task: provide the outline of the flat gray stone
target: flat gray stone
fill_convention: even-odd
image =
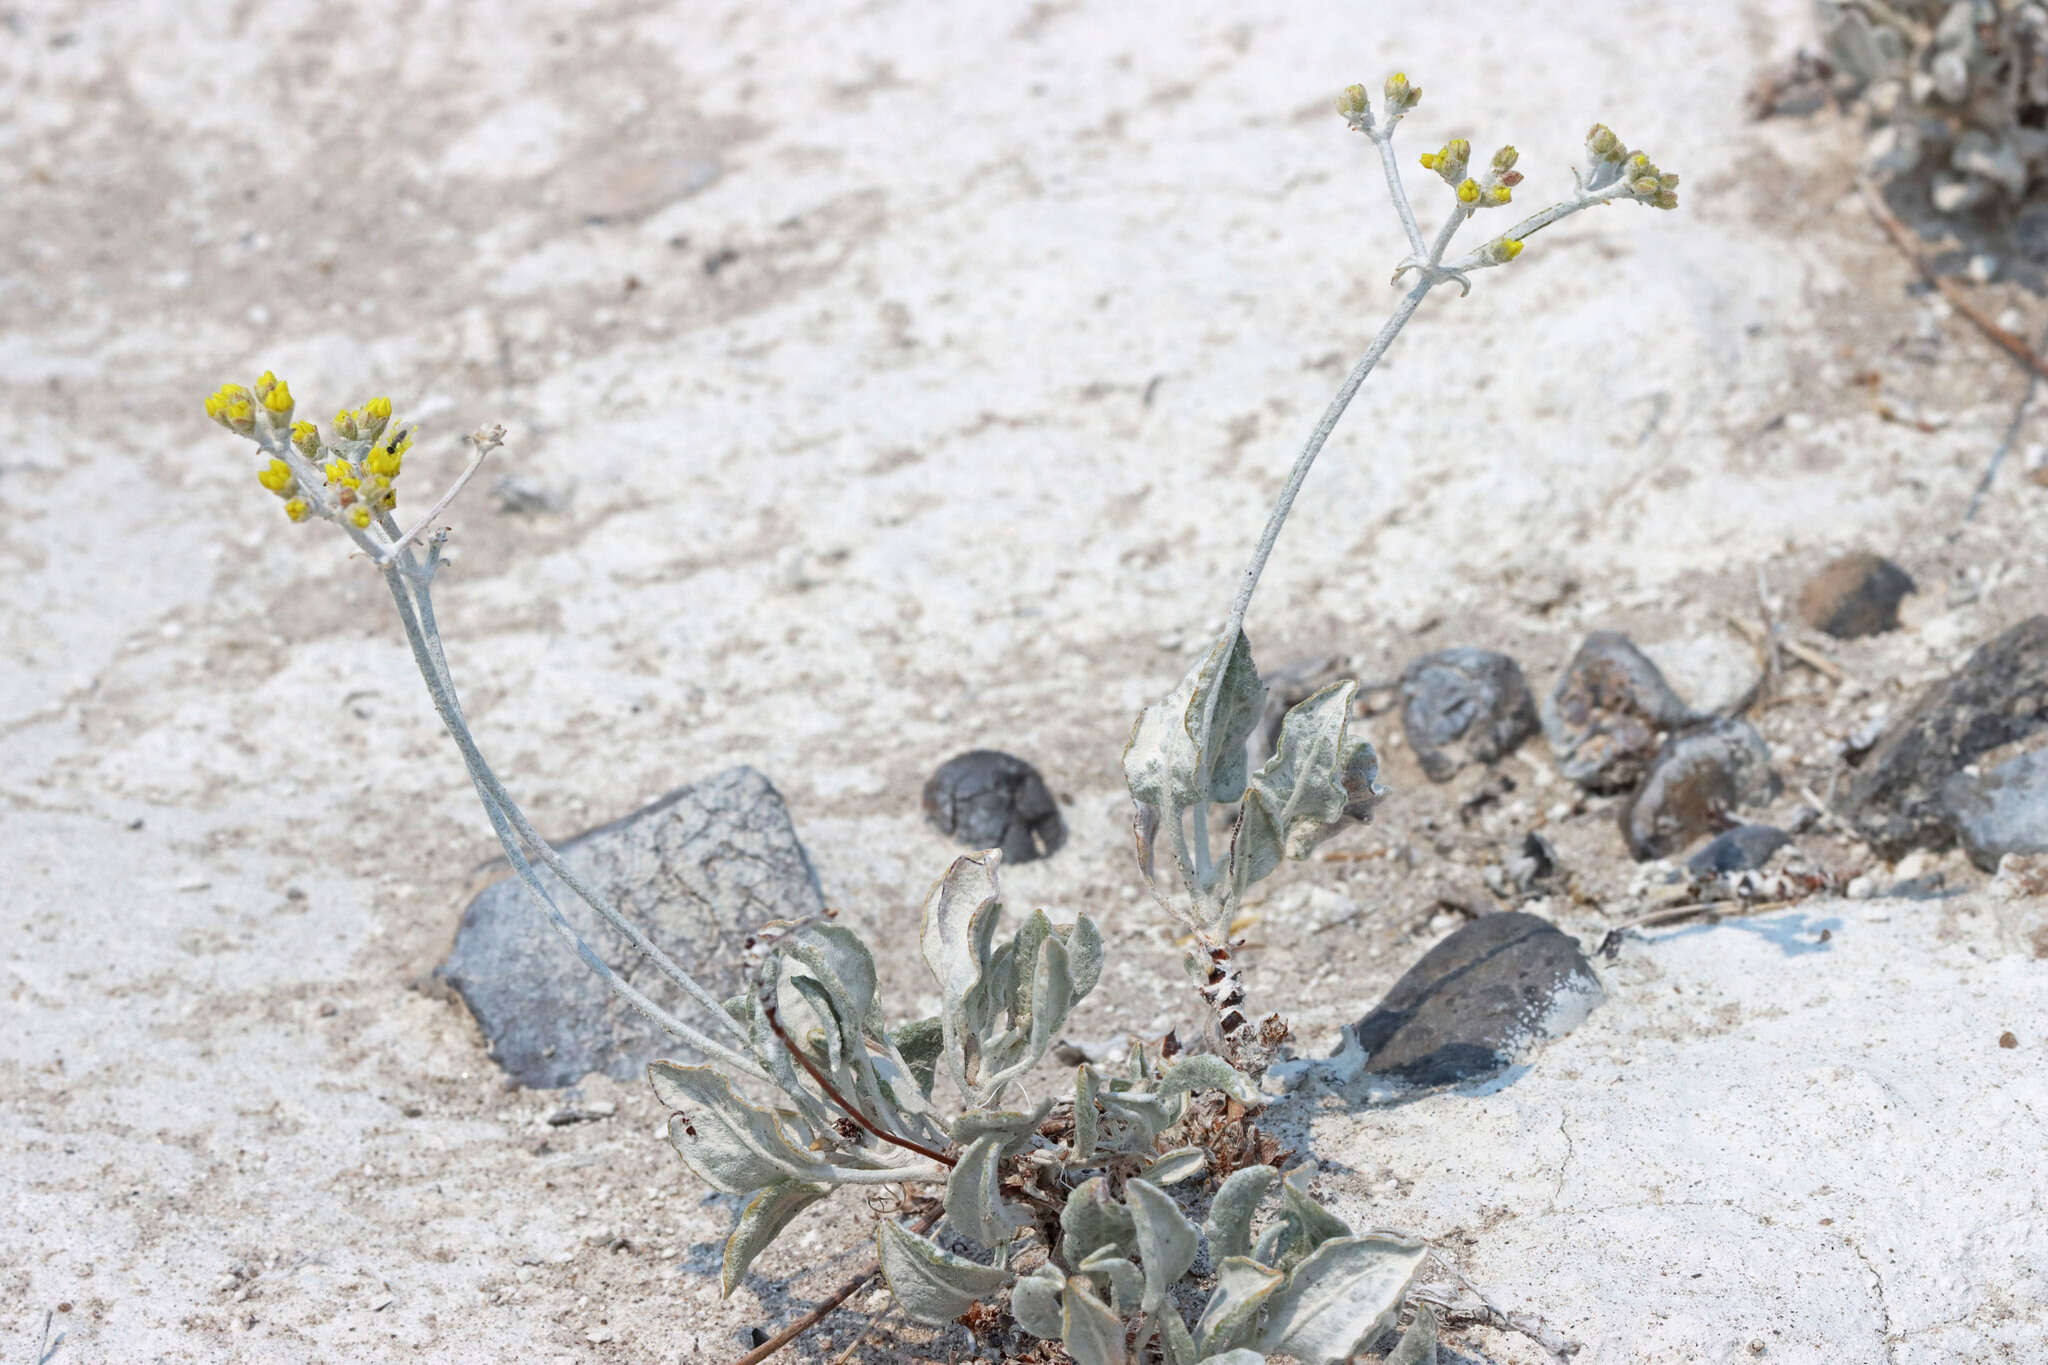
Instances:
[[[819,914],[825,907],[819,883],[777,791],[761,773],[742,765],[678,790],[639,810],[557,846],[566,865],[616,902],[624,914],[720,999],[738,992],[744,983],[746,936],[762,922]],[[524,1086],[550,1089],[573,1084],[594,1070],[631,1081],[657,1056],[687,1056],[687,1050],[611,994],[548,923],[519,880],[509,875],[480,892],[464,911],[453,949],[435,974],[459,993],[483,1031],[494,1060]],[[671,1012],[709,1032],[708,1012],[675,989],[544,868],[538,873],[569,921],[622,976]]]
[[[1354,1038],[1367,1054],[1363,1071],[1427,1087],[1478,1079],[1501,1069],[1537,1040],[1559,1036],[1577,1025],[1605,997],[1600,984],[1577,941],[1540,917],[1520,912],[1505,912],[1477,918],[1438,943],[1399,979],[1378,1005],[1352,1029]]]
[[[1943,800],[1943,788],[1956,773],[1982,756],[2048,728],[2048,614],[2024,620],[1976,650],[1954,675],[1929,686],[1910,709],[1891,724],[1857,769],[1839,809],[1885,858],[1895,860],[1913,847],[1946,848],[1957,836]]]
[[[1943,800],[1961,844],[1975,866],[1995,873],[2004,854],[2048,853],[2048,749],[2032,751],[1979,773],[1960,772],[1943,787]]]
[[[1770,825],[1744,824],[1721,833],[1693,853],[1686,863],[1687,871],[1696,876],[1713,876],[1719,874],[1758,870],[1764,867],[1778,850],[1790,842],[1790,835]]]

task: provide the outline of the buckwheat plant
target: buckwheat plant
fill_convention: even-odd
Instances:
[[[1282,1153],[1248,1121],[1262,1101],[1257,1082],[1285,1025],[1251,1023],[1230,935],[1246,889],[1350,819],[1366,818],[1379,792],[1372,746],[1348,731],[1355,683],[1336,683],[1289,710],[1275,755],[1252,773],[1245,745],[1264,698],[1242,625],[1260,575],[1310,466],[1361,383],[1432,289],[1517,259],[1529,235],[1579,210],[1623,199],[1672,208],[1677,180],[1596,125],[1572,195],[1454,259],[1447,249],[1466,221],[1508,205],[1521,178],[1510,146],[1472,174],[1470,144],[1457,139],[1421,159],[1451,193],[1444,224],[1426,241],[1402,185],[1392,135],[1421,92],[1396,74],[1376,120],[1362,86],[1345,91],[1338,111],[1374,145],[1412,252],[1393,275],[1406,291],[1298,455],[1245,573],[1221,637],[1171,693],[1140,716],[1124,755],[1144,875],[1162,906],[1193,935],[1189,961],[1214,1012],[1216,1053],[1137,1047],[1118,1071],[1078,1064],[1065,1093],[1032,1095],[1028,1079],[1103,973],[1104,941],[1087,915],[1063,925],[1036,910],[1003,935],[998,851],[957,859],[925,899],[921,949],[942,1001],[938,1015],[904,1022],[881,1001],[874,958],[857,933],[830,921],[776,922],[756,932],[747,990],[720,1001],[577,874],[535,830],[480,752],[465,721],[434,615],[432,590],[447,532],[433,523],[504,437],[500,427],[476,433],[464,471],[424,518],[401,524],[396,489],[414,434],[383,397],[339,413],[325,430],[298,417],[290,386],[267,372],[249,389],[227,384],[205,402],[209,417],[258,446],[261,483],[292,521],[335,524],[384,578],[418,670],[512,867],[549,925],[610,989],[694,1054],[693,1062],[653,1062],[649,1081],[671,1115],[667,1134],[688,1168],[714,1189],[746,1198],[724,1252],[723,1289],[730,1294],[757,1255],[806,1209],[844,1185],[903,1186],[903,1215],[879,1221],[876,1263],[742,1362],[761,1361],[881,1272],[909,1317],[1055,1341],[1080,1365],[1110,1365],[1157,1356],[1174,1365],[1250,1365],[1274,1353],[1314,1362],[1346,1360],[1395,1324],[1427,1249],[1412,1237],[1354,1231],[1309,1194],[1312,1164],[1281,1172]],[[700,1029],[628,983],[570,924],[536,870],[544,867],[708,1015]],[[1433,1354],[1436,1321],[1420,1302],[1394,1357],[1414,1362]],[[1163,838],[1180,873],[1177,892],[1154,880],[1151,850]],[[1223,853],[1212,851],[1211,820],[1235,805]]]

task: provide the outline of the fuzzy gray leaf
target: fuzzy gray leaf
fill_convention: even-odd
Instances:
[[[1387,1357],[1385,1365],[1437,1365],[1438,1321],[1430,1308],[1418,1303],[1414,1319],[1402,1336],[1394,1351]]]
[[[810,1178],[821,1173],[821,1164],[809,1157],[784,1132],[776,1116],[735,1096],[725,1078],[710,1068],[657,1061],[649,1066],[649,1078],[659,1100],[676,1111],[669,1124],[669,1138],[687,1165],[716,1190],[731,1194],[744,1194],[792,1178]]]
[[[1003,1268],[979,1264],[948,1252],[892,1220],[886,1218],[878,1225],[878,1258],[890,1289],[909,1317],[929,1325],[945,1325],[961,1315],[974,1301],[992,1297],[1010,1283],[1011,1273]]]
[[[1258,1315],[1268,1298],[1282,1285],[1283,1274],[1244,1257],[1229,1257],[1218,1263],[1214,1288],[1194,1332],[1198,1348],[1207,1355],[1232,1349],[1243,1345],[1255,1333]]]
[[[1020,1279],[1012,1289],[1011,1314],[1025,1331],[1040,1338],[1058,1339],[1063,1333],[1063,1316],[1061,1302],[1065,1279],[1054,1267],[1046,1265],[1032,1275]]]
[[[1061,1214],[1062,1239],[1061,1254],[1069,1264],[1075,1264],[1107,1245],[1125,1254],[1135,1250],[1134,1225],[1131,1212],[1121,1204],[1109,1199],[1107,1180],[1099,1175],[1074,1187]]]
[[[799,1213],[831,1192],[831,1187],[825,1184],[788,1180],[771,1185],[757,1192],[743,1210],[737,1225],[728,1239],[723,1256],[721,1297],[729,1297],[745,1275],[753,1259],[770,1244]]]
[[[1198,1365],[1198,1354],[1192,1335],[1176,1310],[1169,1306],[1159,1315],[1158,1325],[1160,1345],[1168,1365]]]
[[[1134,1233],[1145,1274],[1145,1286],[1141,1309],[1150,1313],[1163,1303],[1168,1289],[1192,1266],[1199,1246],[1198,1229],[1181,1212],[1171,1197],[1155,1185],[1135,1177],[1126,1184],[1126,1200],[1134,1217]]]
[[[1377,794],[1377,759],[1369,742],[1349,736],[1348,728],[1355,683],[1346,680],[1329,686],[1291,709],[1285,716],[1278,750],[1250,779],[1231,844],[1230,867],[1232,886],[1240,893],[1276,868],[1282,856],[1302,859],[1346,818],[1365,819]]]
[[[1092,1067],[1084,1063],[1077,1065],[1073,1116],[1072,1162],[1077,1165],[1086,1165],[1094,1158],[1099,1132],[1096,1100],[1099,1084]]]
[[[966,999],[981,983],[991,955],[990,944],[1001,909],[996,870],[1001,858],[999,851],[992,850],[980,856],[957,858],[926,899],[920,948],[927,966],[940,988],[946,1043],[944,1053],[962,1090],[968,1088],[965,1035],[970,1031],[966,1015]]]
[[[935,1082],[940,1054],[944,1047],[944,1030],[942,1021],[935,1016],[907,1024],[890,1035],[890,1039],[918,1084],[923,1095],[929,1098]]]
[[[1280,1173],[1269,1164],[1243,1167],[1225,1179],[1214,1197],[1205,1226],[1212,1261],[1219,1263],[1226,1258],[1244,1256],[1250,1247],[1250,1226],[1259,1204]]]
[[[1202,803],[1228,803],[1237,800],[1244,788],[1248,763],[1244,744],[1262,709],[1264,694],[1246,637],[1240,631],[1226,661],[1220,640],[1196,663],[1169,694],[1140,714],[1124,756],[1127,784],[1135,800],[1169,813]],[[1201,734],[1211,691],[1220,688],[1209,734]]]
[[[1123,1323],[1112,1310],[1097,1297],[1085,1280],[1073,1276],[1068,1281],[1063,1301],[1062,1345],[1078,1365],[1126,1365]]]
[[[1220,1056],[1205,1053],[1182,1057],[1168,1064],[1159,1075],[1153,1090],[1163,1101],[1203,1090],[1218,1090],[1246,1105],[1256,1105],[1263,1101],[1258,1089],[1250,1077],[1233,1067]]]
[[[1120,1317],[1127,1317],[1138,1311],[1145,1284],[1145,1277],[1136,1264],[1127,1258],[1116,1255],[1112,1249],[1103,1248],[1075,1268],[1077,1274],[1106,1281],[1109,1286],[1111,1308]]]
[[[1138,1178],[1159,1186],[1170,1186],[1198,1176],[1206,1169],[1208,1154],[1203,1148],[1196,1146],[1183,1146],[1158,1155],[1138,1174]]]
[[[1032,984],[1031,999],[1030,1042],[1026,1056],[1034,1064],[1055,1042],[1076,1000],[1066,945],[1058,936],[1048,936],[1040,942]]]
[[[988,1133],[970,1144],[960,1155],[947,1183],[945,1201],[946,1220],[956,1231],[993,1250],[1005,1247],[1025,1220],[1000,1194],[1000,1176],[1003,1140],[999,1133]]]
[[[1002,1140],[1003,1154],[1008,1155],[1020,1149],[1050,1112],[1053,1101],[1049,1096],[1028,1112],[975,1109],[959,1115],[947,1126],[949,1141],[964,1147],[989,1134],[998,1135]]]
[[[1309,1365],[1344,1361],[1393,1320],[1426,1251],[1421,1244],[1385,1237],[1340,1237],[1321,1244],[1287,1276],[1286,1283],[1270,1298],[1260,1348],[1294,1355]]]
[[[1275,1264],[1286,1265],[1299,1260],[1330,1240],[1350,1237],[1351,1228],[1312,1197],[1307,1189],[1317,1170],[1312,1164],[1302,1164],[1287,1172],[1282,1183],[1283,1217],[1293,1226],[1294,1232]]]
[[[1075,923],[1066,936],[1066,946],[1074,999],[1078,1001],[1087,997],[1099,983],[1104,957],[1102,941],[1098,927],[1087,915],[1077,915]]]
[[[1244,1348],[1238,1348],[1213,1355],[1203,1357],[1198,1365],[1265,1365],[1266,1357],[1258,1351]]]

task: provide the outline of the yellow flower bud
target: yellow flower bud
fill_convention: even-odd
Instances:
[[[1436,169],[1440,159],[1438,153],[1422,153],[1419,159],[1421,166],[1425,169],[1432,170]]]
[[[1503,239],[1501,243],[1501,253],[1505,260],[1512,261],[1522,253],[1525,243],[1519,239]]]
[[[1457,186],[1457,196],[1461,203],[1468,204],[1476,203],[1480,196],[1480,188],[1476,180],[1467,178]]]
[[[1496,173],[1504,173],[1513,169],[1518,159],[1518,150],[1511,145],[1503,147],[1496,152],[1492,160],[1492,167]]]
[[[284,504],[284,510],[289,519],[295,523],[306,521],[310,511],[309,503],[303,497],[293,497]]]
[[[269,412],[280,418],[288,417],[295,405],[287,383],[283,381],[275,381],[267,391],[263,399],[264,405]]]
[[[1337,101],[1337,111],[1346,118],[1354,120],[1361,118],[1367,111],[1367,93],[1363,84],[1353,84],[1346,87],[1341,93]]]
[[[247,398],[236,398],[229,401],[225,410],[225,423],[232,428],[246,434],[254,428],[254,409]]]
[[[371,525],[372,515],[367,506],[358,505],[348,512],[349,521],[359,529],[366,529]]]
[[[294,481],[292,470],[286,462],[280,459],[272,459],[269,464],[258,476],[259,483],[268,490],[279,495],[285,495],[292,486]]]
[[[267,370],[256,381],[254,387],[254,395],[257,401],[264,401],[279,382],[274,374]]]
[[[309,422],[300,421],[293,424],[291,430],[293,444],[302,453],[310,458],[317,453],[320,443],[317,427]]]
[[[358,439],[358,431],[354,414],[344,408],[335,417],[332,424],[335,434],[339,439],[351,441]]]
[[[1494,206],[1504,205],[1512,199],[1512,191],[1510,187],[1504,184],[1498,184],[1487,190],[1485,196],[1487,204]]]

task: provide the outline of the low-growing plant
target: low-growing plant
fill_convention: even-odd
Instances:
[[[513,869],[550,925],[612,991],[696,1055],[693,1062],[655,1061],[648,1072],[682,1161],[712,1188],[746,1199],[724,1251],[723,1288],[729,1295],[759,1253],[809,1207],[843,1185],[902,1185],[910,1221],[880,1220],[876,1259],[898,1303],[913,1320],[940,1325],[1006,1301],[1016,1330],[1058,1344],[1079,1365],[1113,1365],[1153,1351],[1175,1365],[1248,1365],[1273,1352],[1308,1361],[1344,1360],[1395,1323],[1427,1248],[1413,1237],[1356,1232],[1309,1194],[1312,1164],[1281,1172],[1284,1155],[1248,1121],[1263,1101],[1257,1082],[1287,1030],[1277,1015],[1253,1020],[1232,935],[1246,890],[1347,822],[1366,818],[1380,793],[1373,747],[1351,729],[1355,683],[1337,682],[1287,711],[1273,756],[1252,772],[1246,746],[1265,696],[1242,625],[1261,574],[1308,471],[1358,388],[1431,290],[1515,260],[1533,233],[1582,209],[1622,200],[1673,208],[1677,180],[1596,124],[1571,195],[1452,259],[1448,247],[1467,221],[1507,206],[1522,178],[1512,146],[1475,168],[1462,138],[1420,158],[1451,192],[1444,224],[1426,240],[1404,189],[1392,139],[1421,91],[1396,74],[1377,118],[1361,85],[1345,90],[1337,109],[1373,146],[1412,253],[1393,272],[1405,292],[1297,455],[1216,640],[1169,694],[1140,714],[1124,754],[1141,870],[1157,901],[1189,935],[1189,966],[1213,1017],[1213,1052],[1137,1046],[1118,1070],[1078,1064],[1067,1093],[1032,1096],[1026,1081],[1103,975],[1104,939],[1086,914],[1065,925],[1036,910],[1003,935],[997,851],[957,859],[926,897],[920,950],[942,1002],[936,1016],[904,1021],[881,1002],[874,956],[855,931],[824,919],[759,927],[746,991],[720,1001],[541,839],[479,750],[465,722],[436,621],[431,593],[447,532],[433,523],[504,436],[480,431],[460,478],[409,530],[397,518],[397,483],[415,435],[383,397],[339,414],[325,431],[300,419],[288,384],[267,373],[248,389],[228,384],[206,401],[208,415],[256,444],[267,462],[257,477],[292,520],[334,523],[382,573],[419,671]],[[571,925],[538,872],[547,869],[710,1017],[700,1029],[627,982]],[[1395,1355],[1420,1360],[1435,1341],[1435,1320],[1421,1307]],[[1154,876],[1157,846],[1171,854],[1175,883]],[[756,1361],[790,1337],[789,1331],[745,1358]]]

